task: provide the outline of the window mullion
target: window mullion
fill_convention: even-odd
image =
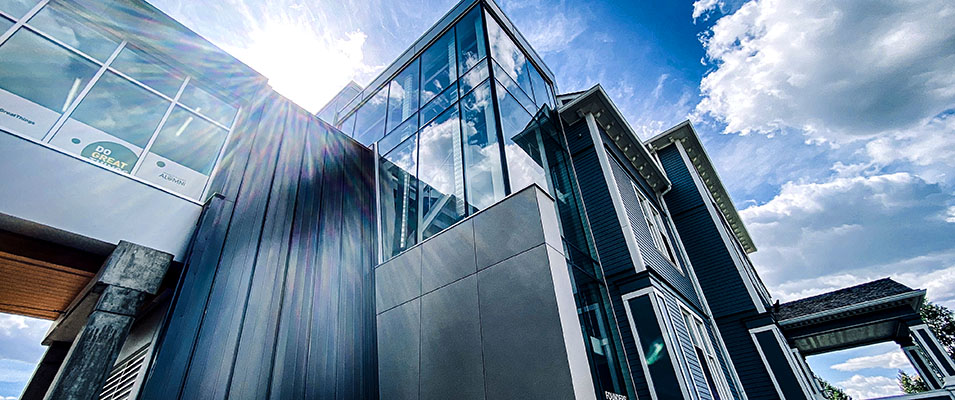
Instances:
[[[146,156],[150,150],[171,113],[175,108],[186,86],[190,83],[191,77],[187,76],[183,81],[173,100],[170,104],[166,111],[143,150],[131,172],[134,176],[138,172],[142,165]],[[223,148],[226,144],[228,143],[223,143]],[[211,174],[209,178],[211,181]]]
[[[43,143],[48,143],[71,115],[97,82],[104,74],[107,70],[108,65],[115,59],[128,42],[124,40],[117,47],[106,61],[101,65],[99,69],[71,103],[41,140]]]

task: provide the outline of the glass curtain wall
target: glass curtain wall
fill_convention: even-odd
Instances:
[[[140,50],[133,44],[98,30],[55,3],[47,4],[35,12],[36,1],[0,0],[0,129],[47,145],[123,174],[135,176],[160,187],[199,201],[239,110],[236,106],[209,91],[195,80]]]

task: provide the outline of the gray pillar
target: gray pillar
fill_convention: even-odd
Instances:
[[[71,346],[71,342],[56,341],[49,345],[42,359],[38,365],[20,398],[22,400],[39,400],[43,399],[45,395],[62,364]]]
[[[92,400],[97,398],[120,351],[137,313],[147,297],[156,293],[172,259],[169,254],[127,242],[120,242],[108,259],[94,281],[75,303],[80,304],[95,298],[95,303],[73,343],[45,398],[60,400]],[[83,306],[71,309],[68,313],[82,313]],[[68,321],[79,316],[61,317],[60,321]]]

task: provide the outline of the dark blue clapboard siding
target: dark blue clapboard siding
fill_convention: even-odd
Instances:
[[[716,331],[712,325],[708,321],[705,317],[702,316],[707,323],[705,324],[708,335],[712,344],[713,344],[720,367],[727,382],[733,396],[738,399],[742,397],[737,386],[736,381],[730,371],[731,366],[725,355],[723,347],[721,346],[721,342],[717,340]]]
[[[373,226],[374,158],[370,151],[275,93],[264,95],[235,129],[212,187],[221,194],[208,202],[199,224],[141,396],[146,399],[291,398],[351,399],[377,397],[373,280],[375,231]]]
[[[682,311],[677,302],[681,301],[677,297],[670,293],[662,292],[663,294],[666,306],[667,320],[676,335],[685,366],[689,372],[691,382],[688,384],[694,387],[689,390],[695,390],[698,395],[699,400],[712,400],[712,396],[707,385],[707,382],[694,346],[690,337],[690,332],[682,315]]]
[[[648,267],[653,269],[664,278],[664,283],[674,289],[698,309],[703,309],[693,285],[688,276],[682,272],[661,253],[654,243],[642,209],[631,182],[639,182],[643,179],[635,179],[633,174],[626,172],[626,168],[612,152],[608,151],[614,178],[634,236],[638,245],[644,261]],[[662,216],[666,218],[664,213],[656,201],[656,196],[651,196],[647,190],[641,188],[645,197],[655,204]],[[675,239],[671,237],[671,243],[676,243]],[[685,272],[687,267],[683,266]],[[637,187],[646,186],[643,184]]]
[[[686,250],[703,293],[718,325],[719,330],[748,398],[755,399],[774,399],[778,396],[745,325],[744,320],[758,316],[757,311],[731,255],[721,237],[716,224],[703,203],[704,198],[698,190],[683,159],[675,146],[669,146],[658,151],[659,158],[673,186],[664,197],[678,231],[686,246]]]

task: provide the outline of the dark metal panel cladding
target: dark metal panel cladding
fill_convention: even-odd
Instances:
[[[377,398],[373,270],[375,264],[374,179],[374,157],[369,150],[285,99],[273,93],[266,96],[240,123],[223,159],[224,163],[213,185],[222,194],[209,202],[199,223],[171,311],[164,322],[156,357],[142,395],[146,399],[190,398]]]

